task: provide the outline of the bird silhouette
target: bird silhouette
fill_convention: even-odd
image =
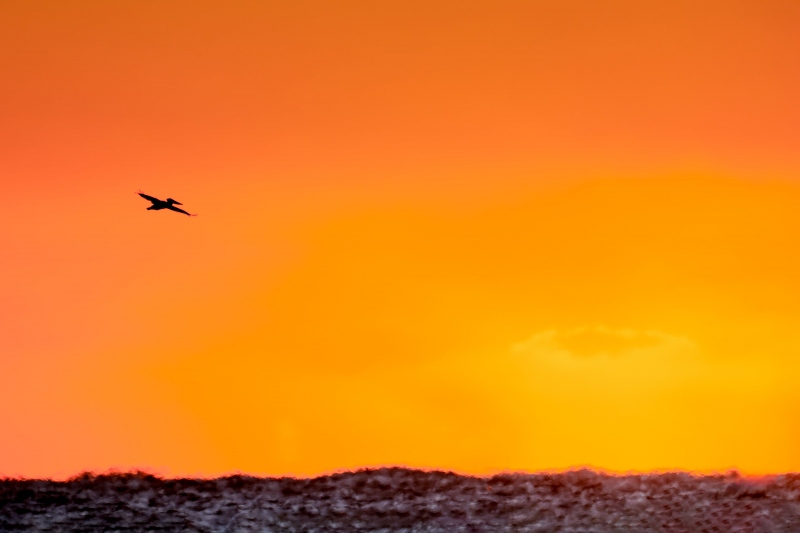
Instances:
[[[167,209],[190,216],[198,216],[195,214],[191,214],[175,206],[176,205],[184,205],[179,202],[171,198],[169,198],[165,201],[159,199],[148,195],[140,191],[136,192],[143,198],[151,202],[153,204],[146,210],[158,210]]]

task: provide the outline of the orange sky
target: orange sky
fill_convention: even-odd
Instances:
[[[800,470],[800,247],[800,3],[787,1],[565,1],[511,2],[92,2],[4,2],[0,7],[0,176],[4,198],[0,224],[0,475],[67,476],[81,471],[144,467],[167,475],[249,473],[310,475],[340,469],[392,464],[480,473],[590,466],[618,471],[678,468],[705,471],[735,468],[754,474]],[[136,190],[180,200],[197,218],[147,210]]]

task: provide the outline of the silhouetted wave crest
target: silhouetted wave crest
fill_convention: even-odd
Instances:
[[[0,479],[0,531],[84,531],[309,532],[313,531],[454,532],[678,532],[800,532],[800,474],[787,474],[757,481],[744,479],[734,473],[715,476],[695,476],[685,473],[615,476],[584,470],[553,474],[504,474],[491,477],[472,477],[437,471],[423,471],[400,468],[385,468],[335,474],[310,479],[264,478],[240,475],[210,479],[164,479],[142,472],[103,475],[83,474],[67,481]]]

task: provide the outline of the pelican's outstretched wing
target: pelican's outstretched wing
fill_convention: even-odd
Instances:
[[[185,214],[189,216],[198,216],[195,214],[191,214],[181,209],[176,207],[173,205],[168,205],[167,208],[174,211]]]
[[[144,192],[138,191],[137,194],[138,194],[143,198],[153,203],[161,202],[161,200],[143,193]]]

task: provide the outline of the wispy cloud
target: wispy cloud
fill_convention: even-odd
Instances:
[[[696,343],[687,338],[655,330],[615,329],[604,326],[588,326],[567,330],[549,330],[535,334],[525,341],[513,345],[512,352],[539,387],[547,389],[555,387],[563,391],[579,389],[585,394],[593,391],[598,394],[628,394],[651,393],[660,388],[684,387],[689,383],[709,379],[713,374],[710,365],[700,357],[700,351]]]
[[[512,350],[516,353],[533,353],[558,351],[579,357],[641,355],[654,352],[677,351],[688,352],[696,349],[695,343],[684,337],[677,336],[654,330],[641,331],[633,329],[614,329],[603,326],[581,327],[566,331],[550,330],[535,334],[527,340],[513,345]]]

